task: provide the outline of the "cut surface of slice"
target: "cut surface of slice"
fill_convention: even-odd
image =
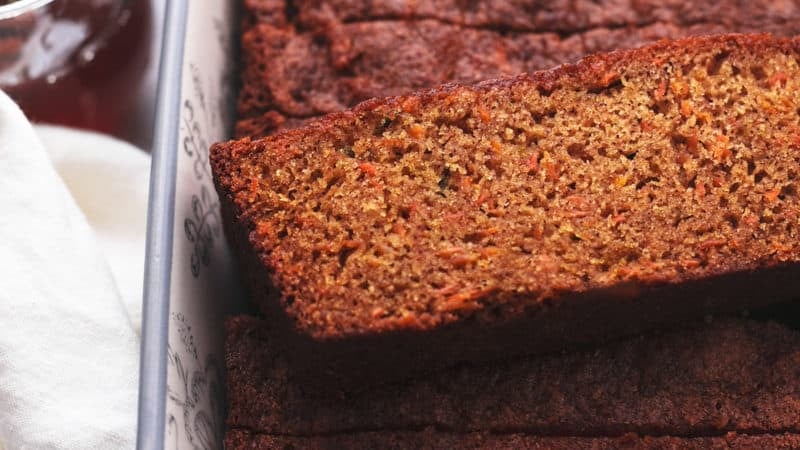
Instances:
[[[370,101],[301,129],[254,141],[247,139],[214,145],[211,160],[229,232],[234,235],[253,291],[265,314],[285,316],[293,332],[314,342],[368,338],[396,347],[389,335],[447,330],[440,338],[405,341],[411,347],[378,352],[385,357],[406,351],[417,360],[429,344],[443,345],[436,360],[471,360],[470,350],[448,351],[461,344],[483,354],[559,347],[566,339],[585,343],[605,334],[638,329],[692,315],[738,310],[799,295],[797,230],[800,213],[797,179],[800,156],[800,39],[775,39],[765,35],[730,35],[664,42],[640,49],[589,57],[574,65],[470,86],[449,85],[412,95]],[[492,336],[496,324],[504,329],[502,340]]]

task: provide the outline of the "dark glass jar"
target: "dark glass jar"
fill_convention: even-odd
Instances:
[[[58,124],[100,131],[135,140],[133,127],[140,127],[135,116],[139,91],[149,59],[150,19],[149,0],[19,0],[7,2],[0,2],[0,87],[19,103],[26,115],[33,121]]]

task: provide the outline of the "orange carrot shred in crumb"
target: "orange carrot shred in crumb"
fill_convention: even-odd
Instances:
[[[410,126],[408,131],[409,135],[413,138],[418,139],[424,136],[425,132],[424,127],[418,124],[414,124]]]
[[[404,99],[401,105],[403,111],[407,113],[411,113],[419,107],[420,101],[417,97],[409,97]]]
[[[775,203],[778,199],[778,197],[780,193],[780,188],[776,188],[766,192],[764,195],[764,199],[769,203]]]
[[[781,253],[785,253],[791,251],[793,248],[791,244],[782,243],[778,242],[773,242],[772,244],[772,248],[777,252]]]
[[[272,234],[273,230],[273,229],[272,225],[268,222],[261,222],[257,224],[256,229],[257,234],[263,236],[268,236]]]
[[[693,110],[691,104],[688,100],[684,100],[682,101],[681,102],[681,114],[686,117],[690,116],[691,115]]]
[[[726,244],[727,240],[722,238],[713,238],[704,241],[699,244],[699,248],[705,250],[710,248],[722,246]]]
[[[464,251],[461,247],[449,247],[444,249],[440,250],[435,254],[440,257],[449,258]]]
[[[420,321],[416,315],[408,313],[404,313],[401,317],[395,320],[394,323],[399,327],[411,328],[419,326]]]
[[[368,175],[374,175],[378,172],[377,171],[374,165],[370,163],[366,162],[363,162],[359,164],[359,169],[361,170]]]
[[[776,72],[769,78],[768,83],[770,87],[774,87],[778,84],[785,85],[788,80],[788,77],[786,73],[781,71]]]
[[[464,267],[474,263],[478,260],[478,255],[457,254],[450,258],[450,263],[457,267]]]
[[[538,170],[538,155],[533,154],[530,158],[529,158],[527,163],[528,171],[530,172],[534,172]]]
[[[494,288],[485,288],[481,289],[475,289],[467,291],[461,291],[446,298],[439,306],[439,310],[446,311],[453,310],[462,308],[465,303],[485,296],[493,292]]]
[[[700,198],[704,198],[706,194],[706,188],[704,183],[700,182],[696,183],[695,190],[696,195]]]
[[[658,87],[655,91],[654,93],[654,97],[656,101],[660,101],[664,99],[666,95],[667,91],[667,80],[661,80]]]
[[[700,266],[700,261],[696,259],[687,259],[689,260],[685,260],[680,264],[686,269],[691,269],[696,268]]]
[[[679,77],[670,81],[670,90],[674,95],[679,97],[683,97],[689,94],[689,85],[684,81],[682,77]]]
[[[485,203],[490,197],[489,193],[487,191],[483,190],[480,193],[479,197],[477,198],[476,203],[480,205],[481,204]]]
[[[722,161],[727,159],[732,156],[732,152],[731,151],[727,146],[720,145],[715,148],[714,153],[715,158],[719,161]]]
[[[485,123],[488,123],[491,119],[491,115],[489,111],[485,107],[481,106],[480,105],[477,109],[479,118]]]
[[[546,174],[546,178],[550,180],[556,180],[559,175],[559,168],[557,164],[553,161],[548,160],[542,162],[542,166]]]
[[[620,76],[617,72],[613,71],[609,71],[605,72],[600,83],[604,86],[608,86],[618,80]]]
[[[354,249],[359,248],[362,244],[363,243],[359,240],[346,240],[342,242],[341,247],[345,249]]]
[[[753,227],[757,226],[759,223],[759,219],[757,216],[750,214],[751,215],[747,215],[744,219],[744,224],[745,222],[748,226]]]

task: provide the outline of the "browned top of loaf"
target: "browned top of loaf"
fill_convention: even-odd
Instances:
[[[480,28],[498,28],[504,30],[535,31],[548,31],[567,34],[594,28],[615,28],[659,21],[680,24],[714,22],[733,26],[740,23],[757,23],[767,26],[784,21],[800,12],[800,5],[795,1],[756,0],[729,4],[725,1],[710,3],[694,3],[681,0],[492,0],[466,2],[462,0],[430,0],[422,2],[417,0],[382,1],[364,0],[244,0],[244,29],[258,22],[278,26],[286,26],[294,20],[301,28],[310,29],[326,26],[333,22],[348,23],[388,20],[435,20],[445,23]]]
[[[251,230],[250,239],[281,293],[281,302],[299,330],[320,339],[359,335],[401,329],[427,329],[473,317],[493,321],[514,317],[568,292],[581,292],[631,283],[675,282],[796,261],[796,167],[800,142],[800,39],[774,39],[765,35],[732,35],[663,42],[639,49],[589,57],[574,65],[468,86],[447,85],[417,94],[365,102],[351,111],[333,114],[309,127],[257,141],[247,139],[213,146],[212,165],[220,193],[232,199],[239,220]]]
[[[370,0],[293,0],[300,24],[308,26],[321,21],[354,22],[387,19],[432,19],[447,23],[475,27],[538,32],[546,31],[568,34],[601,27],[622,27],[659,21],[680,24],[692,24],[713,22],[731,25],[742,23],[758,23],[765,25],[779,23],[800,12],[800,5],[795,1],[758,0],[728,4],[724,1],[701,3],[682,0],[489,0],[478,1],[448,0],[430,0],[426,1],[408,0],[378,2]]]
[[[263,136],[281,128],[294,128],[322,114],[341,110],[371,98],[402,94],[448,82],[469,83],[548,68],[596,52],[634,47],[660,39],[729,32],[767,32],[790,37],[800,32],[800,2],[722,0],[708,3],[646,0],[593,0],[540,2],[497,0],[466,2],[456,0],[375,2],[367,0],[325,0],[321,1],[247,0],[243,11],[245,18],[242,39],[242,85],[239,98],[237,136]]]

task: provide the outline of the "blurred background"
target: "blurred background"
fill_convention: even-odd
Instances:
[[[100,131],[121,138],[149,151],[152,140],[152,125],[156,91],[164,2],[160,0],[15,0],[0,3],[0,87],[14,99],[32,121]]]

